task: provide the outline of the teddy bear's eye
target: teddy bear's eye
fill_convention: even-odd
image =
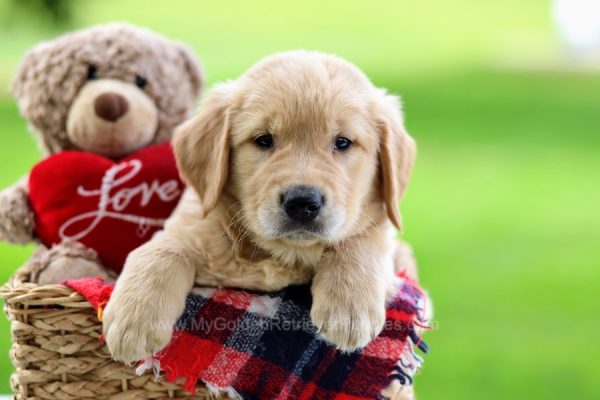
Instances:
[[[136,75],[135,80],[135,84],[141,89],[142,89],[146,86],[148,82],[147,82],[146,78],[143,77],[139,75]]]
[[[90,65],[88,66],[87,79],[92,80],[97,78],[97,67],[93,65]]]

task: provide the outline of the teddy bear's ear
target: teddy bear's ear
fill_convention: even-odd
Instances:
[[[72,61],[77,50],[77,46],[60,46],[67,39],[57,40],[42,43],[29,50],[17,68],[11,87],[11,91],[18,104],[21,115],[27,119],[40,146],[45,154],[52,154],[65,149],[71,146],[64,128],[67,113],[71,102],[77,93],[78,79]]]
[[[28,90],[31,85],[31,79],[35,77],[33,73],[34,70],[40,69],[39,60],[44,57],[36,57],[39,48],[35,48],[30,50],[20,62],[15,72],[15,74],[11,83],[10,90],[14,98],[16,99],[22,113],[25,113],[30,103],[29,101]]]
[[[192,50],[187,46],[182,44],[178,44],[178,51],[182,59],[185,70],[190,79],[194,92],[194,96],[197,97],[199,96],[203,88],[204,83],[203,72],[202,68],[198,59]]]
[[[22,75],[24,75],[23,66],[18,66],[20,67],[17,71],[15,76],[11,82],[10,91],[17,101],[23,96],[24,88],[23,79]]]

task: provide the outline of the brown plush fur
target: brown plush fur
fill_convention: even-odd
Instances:
[[[108,24],[66,34],[56,39],[39,44],[28,52],[19,67],[12,85],[12,91],[17,99],[21,113],[31,124],[40,141],[43,150],[48,153],[55,153],[67,149],[76,148],[66,134],[66,122],[72,103],[87,81],[88,66],[96,65],[98,77],[133,83],[137,74],[147,79],[148,83],[144,90],[158,108],[158,127],[155,133],[155,143],[170,139],[173,129],[188,117],[194,108],[203,83],[200,67],[194,56],[186,46],[169,40],[148,30],[126,24]]]
[[[33,213],[28,205],[28,184],[27,179],[22,179],[10,188],[0,192],[0,240],[4,240],[18,244],[25,244],[31,241],[35,225],[35,221]]]
[[[202,73],[196,59],[188,48],[145,29],[125,24],[108,24],[71,33],[38,45],[28,52],[18,69],[12,87],[21,112],[38,138],[43,152],[48,155],[71,149],[87,151],[112,157],[119,157],[150,144],[169,140],[175,127],[186,119],[194,109],[203,84]],[[27,178],[0,193],[0,240],[21,244],[34,241],[34,219],[28,203]],[[55,249],[48,257],[38,257],[48,267],[38,274],[40,282],[51,283],[71,276],[96,275],[102,269],[97,260],[93,263],[88,251],[64,243],[65,249]],[[101,118],[95,108],[95,100],[104,93],[110,93],[112,97],[119,96],[127,104],[126,111],[116,122]],[[142,87],[135,86],[138,75],[148,83]],[[94,76],[89,77],[91,66],[96,70]]]
[[[43,246],[39,246],[28,260],[23,268],[30,272],[30,281],[35,282],[41,285],[54,284],[58,281],[65,278],[74,279],[86,277],[101,277],[107,280],[114,280],[116,273],[105,268],[98,262],[98,258],[96,252],[77,242],[73,242],[65,241],[58,246],[54,246],[50,249],[47,249]]]
[[[151,241],[131,253],[104,315],[104,330],[110,351],[116,359],[132,362],[162,349],[170,341],[173,324],[183,310],[187,294],[194,284],[272,290],[312,280],[313,303],[311,317],[323,337],[346,351],[365,346],[381,330],[384,322],[386,297],[394,290],[394,259],[399,255],[392,224],[401,227],[397,206],[407,184],[415,153],[414,142],[404,129],[398,100],[372,85],[360,70],[340,58],[319,53],[299,51],[272,56],[259,63],[236,81],[217,86],[206,100],[200,114],[179,128],[174,141],[177,159],[183,176],[190,185],[177,209],[166,225]],[[320,232],[295,231],[281,234],[285,221],[279,201],[282,192],[292,185],[313,185],[323,191],[326,201],[320,215],[324,228]],[[274,134],[274,148],[267,150],[258,148],[253,139],[266,132]],[[334,151],[334,142],[340,134],[355,142],[347,152]]]

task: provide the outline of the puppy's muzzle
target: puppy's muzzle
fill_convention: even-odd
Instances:
[[[287,190],[281,197],[281,204],[287,216],[294,221],[303,222],[309,222],[315,220],[319,214],[324,202],[324,197],[318,190],[313,187],[303,186],[294,186]]]

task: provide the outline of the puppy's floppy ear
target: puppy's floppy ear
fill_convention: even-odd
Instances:
[[[231,107],[232,84],[224,84],[214,88],[204,103],[199,114],[181,125],[176,129],[173,139],[173,146],[179,170],[182,177],[198,194],[205,217],[215,206],[220,196],[228,177],[230,140],[229,135]]]
[[[377,122],[380,134],[380,149],[379,154],[382,179],[383,199],[385,204],[388,217],[398,229],[402,229],[402,221],[399,211],[398,206],[407,186],[416,154],[416,146],[414,141],[404,128],[400,102],[398,98],[382,92],[380,100],[376,106]]]

